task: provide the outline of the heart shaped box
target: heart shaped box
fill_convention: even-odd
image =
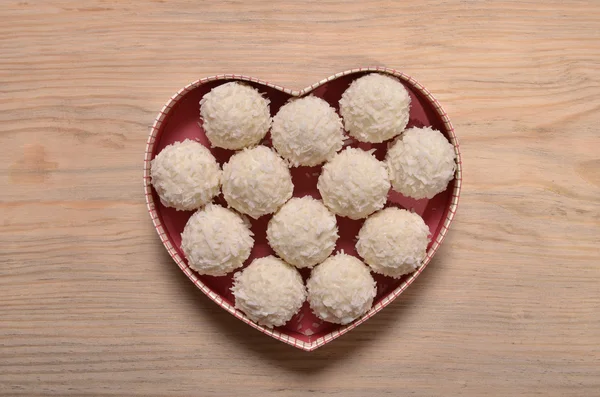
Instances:
[[[434,97],[421,85],[409,76],[395,70],[381,67],[368,67],[341,72],[299,91],[289,89],[253,78],[239,75],[218,75],[196,81],[183,88],[172,97],[161,110],[154,122],[147,143],[144,161],[144,187],[148,210],[160,238],[170,255],[189,279],[211,299],[224,309],[245,323],[278,340],[303,350],[310,351],[322,346],[353,329],[377,313],[401,294],[422,272],[440,246],[454,217],[458,203],[461,186],[461,160],[458,142],[448,116]],[[377,295],[372,308],[362,317],[345,326],[323,322],[316,318],[306,303],[298,314],[283,327],[270,329],[254,323],[234,307],[234,298],[229,289],[232,283],[232,275],[221,277],[201,276],[188,267],[180,247],[182,230],[192,212],[177,211],[163,206],[152,186],[150,174],[151,160],[167,145],[187,138],[195,139],[210,148],[199,120],[199,102],[203,95],[218,85],[230,81],[242,81],[255,87],[270,98],[272,116],[288,99],[310,94],[323,98],[339,111],[338,102],[343,92],[354,79],[372,71],[395,76],[405,85],[411,97],[411,109],[408,127],[417,126],[431,126],[443,132],[453,145],[456,153],[456,174],[446,190],[430,200],[413,200],[391,191],[386,206],[392,205],[413,210],[423,217],[431,232],[431,240],[423,264],[414,272],[398,280],[374,274],[377,285]],[[312,195],[320,199],[316,184],[320,167],[291,169],[295,186],[294,196]],[[340,236],[336,250],[343,249],[346,253],[357,255],[354,247],[356,235],[363,221],[355,221],[338,217]],[[266,241],[265,230],[270,216],[264,216],[253,222],[252,230],[255,234],[255,246],[246,264],[255,258],[265,256],[273,253]],[[353,145],[367,150],[374,149],[376,157],[383,159],[387,144],[358,144]],[[234,151],[212,148],[212,152],[221,164],[227,161]],[[301,272],[305,280],[310,271],[304,268]],[[216,201],[226,205],[221,195]],[[263,143],[270,144],[268,135]]]

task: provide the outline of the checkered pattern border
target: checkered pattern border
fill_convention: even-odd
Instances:
[[[393,69],[382,67],[367,67],[348,70],[331,76],[301,90],[292,90],[258,79],[241,75],[231,74],[216,75],[198,80],[189,84],[173,95],[160,111],[153,124],[147,142],[144,158],[144,174],[143,178],[147,207],[158,235],[172,258],[191,281],[213,301],[240,320],[258,330],[280,341],[306,351],[312,351],[348,332],[369,319],[389,304],[401,294],[422,272],[439,248],[447,233],[457,209],[462,182],[462,164],[459,144],[452,124],[443,108],[428,90],[411,77]],[[404,282],[373,307],[363,316],[355,321],[311,342],[305,342],[290,336],[254,323],[241,312],[237,310],[204,284],[187,265],[170,242],[156,210],[156,206],[153,198],[150,177],[150,165],[156,142],[166,116],[179,99],[183,97],[188,92],[205,83],[218,80],[240,80],[258,83],[298,97],[309,93],[318,87],[332,80],[347,75],[364,72],[376,72],[385,73],[396,77],[406,83],[426,97],[442,120],[455,150],[457,163],[454,186],[451,203],[447,216],[437,237],[428,251],[426,257],[419,268]]]

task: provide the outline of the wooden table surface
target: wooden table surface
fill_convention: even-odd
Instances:
[[[0,395],[115,396],[429,396],[600,396],[600,3],[596,1],[436,1],[414,2],[365,1],[346,4],[340,1],[295,2],[101,1],[2,1],[0,8],[0,230]],[[422,276],[394,303],[359,328],[312,354],[294,349],[245,326],[211,302],[181,273],[161,245],[146,210],[142,186],[142,159],[149,128],[162,104],[179,88],[196,79],[219,73],[241,73],[299,89],[339,71],[373,64],[401,69],[428,87],[444,105],[455,125],[463,156],[464,182],[459,210],[445,244]]]

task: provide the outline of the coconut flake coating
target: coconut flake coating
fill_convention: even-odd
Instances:
[[[409,128],[399,137],[388,151],[386,156],[386,160],[392,184],[394,190],[404,195],[415,199],[430,198],[445,190],[448,184],[454,177],[456,165],[455,160],[456,156],[454,148],[442,133],[429,127],[419,128]]]
[[[311,267],[323,261],[333,252],[338,236],[336,217],[324,206],[322,202],[311,197],[307,196],[300,198],[292,198],[275,214],[269,222],[267,230],[267,237],[269,244],[279,256],[289,263],[299,268]]]
[[[404,274],[410,273],[417,269],[426,255],[427,246],[429,241],[429,229],[423,220],[418,214],[402,209],[389,207],[370,216],[364,223],[359,232],[356,247],[358,253],[374,272],[388,276],[398,278]]]
[[[269,105],[270,101],[262,96],[258,90],[246,84],[231,82],[214,87],[210,92],[204,95],[200,102],[200,114],[206,135],[213,146],[235,150],[240,149],[258,144],[265,136],[271,126],[271,119]]]
[[[190,217],[183,230],[181,247],[188,261],[188,265],[200,274],[215,276],[223,276],[242,266],[244,262],[249,256],[254,243],[253,234],[245,223],[240,215],[230,210],[214,204],[208,204],[203,209],[199,210]]]
[[[264,146],[258,146],[253,148],[244,150],[233,155],[227,164],[223,165],[222,190],[227,203],[236,210],[255,219],[261,216],[275,212],[292,196],[293,186],[290,171],[284,160],[271,149]]]
[[[316,316],[325,321],[340,324],[347,324],[366,313],[371,308],[376,292],[376,284],[366,265],[356,257],[341,253],[331,257],[313,269],[307,284],[308,294],[308,300],[312,309]]]
[[[163,204],[168,207],[172,207],[178,210],[193,210],[201,207],[212,200],[219,192],[221,177],[221,170],[216,160],[209,150],[198,142],[187,139],[182,142],[176,142],[165,147],[151,162],[151,181]]]
[[[274,117],[271,132],[272,143],[277,152],[293,166],[317,166],[330,158],[342,148],[344,139],[342,123],[334,108],[322,99],[312,96],[302,98],[293,99],[284,105]]]
[[[346,131],[357,140],[364,142],[379,143],[397,136],[405,129],[409,119],[410,103],[410,95],[402,83],[394,77],[377,73],[371,73],[355,80],[343,94],[339,102],[340,106],[340,113],[343,118]]]
[[[384,163],[377,160],[373,155],[360,149],[349,147],[336,155],[324,165],[318,180],[317,187],[326,206],[336,214],[354,219],[361,219],[382,208],[386,202],[390,186],[387,170]]]
[[[288,322],[300,309],[306,299],[306,290],[301,276],[297,270],[292,266],[273,256],[255,259],[247,268],[234,274],[234,283],[231,289],[235,298],[235,307],[245,313],[248,318],[257,323],[268,327],[281,326]]]

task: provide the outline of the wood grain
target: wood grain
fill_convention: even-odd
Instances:
[[[375,0],[350,3],[333,0],[314,2],[78,1],[2,1],[0,15],[0,203],[0,395],[7,396],[243,396],[400,396],[474,396],[489,395],[600,396],[600,3],[593,1],[456,1],[392,2]],[[391,306],[349,334],[313,353],[297,351],[238,322],[202,295],[177,268],[159,242],[145,209],[142,186],[142,158],[149,127],[161,106],[177,89],[198,78],[220,73],[241,73],[299,89],[341,70],[370,65],[391,66],[413,76],[433,92],[447,110],[457,130],[463,154],[464,184],[458,214],[446,242],[424,274]]]

